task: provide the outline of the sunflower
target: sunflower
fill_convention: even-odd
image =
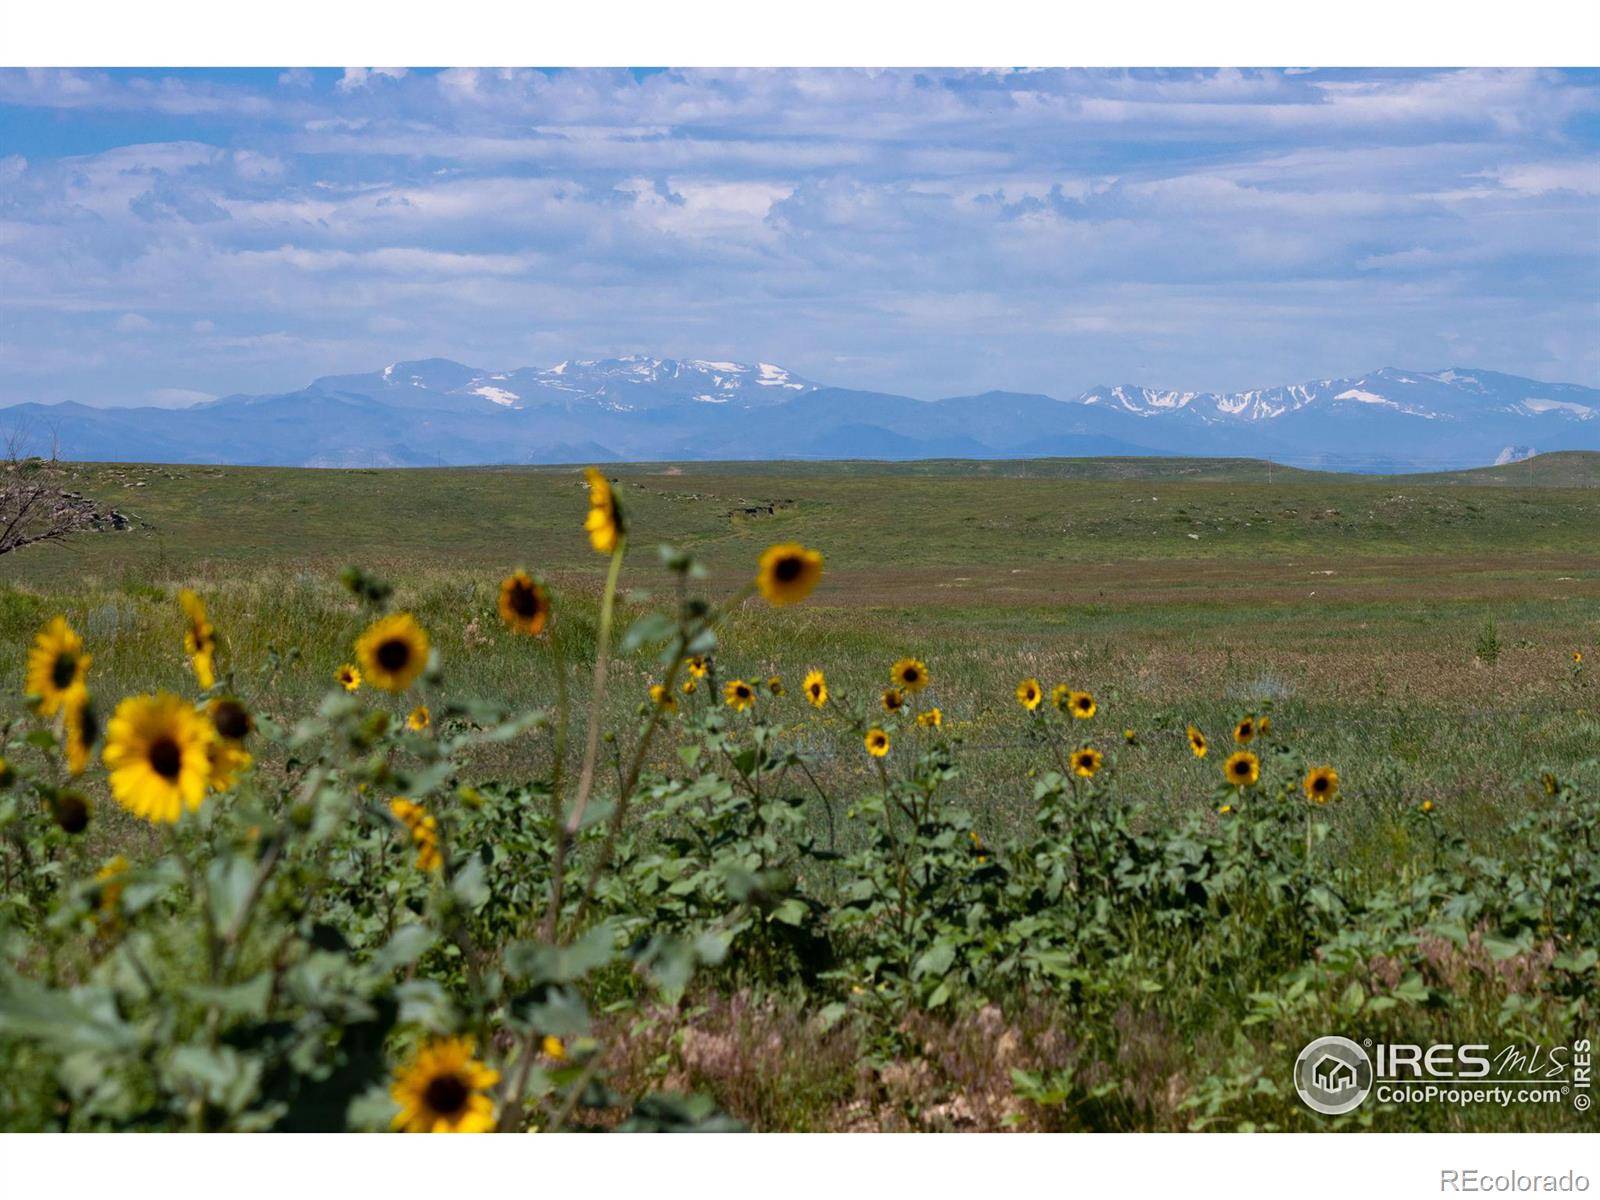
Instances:
[[[895,663],[891,670],[891,682],[906,691],[914,693],[926,687],[930,680],[926,666],[922,661],[914,658],[903,658]]]
[[[1223,773],[1228,782],[1240,788],[1252,786],[1258,781],[1260,773],[1260,765],[1258,757],[1252,752],[1247,750],[1241,750],[1231,754],[1224,764]]]
[[[443,860],[436,833],[433,831],[434,819],[429,817],[427,831],[413,834],[413,840],[417,848],[416,868],[425,872],[436,872],[442,869]]]
[[[103,755],[114,800],[131,812],[152,822],[175,823],[185,809],[197,810],[203,802],[211,773],[210,747],[217,737],[211,722],[181,697],[165,692],[126,698],[120,702],[109,723]]]
[[[1073,753],[1070,759],[1070,763],[1073,773],[1084,778],[1092,778],[1099,770],[1103,762],[1103,755],[1097,750],[1091,747],[1083,747]]]
[[[683,682],[681,686],[681,691],[686,695],[692,694],[697,690],[698,682],[695,678],[691,677]]]
[[[72,690],[83,686],[93,656],[83,653],[83,642],[64,617],[56,616],[37,635],[27,657],[25,690],[41,716],[50,717],[58,711]]]
[[[242,743],[254,730],[254,721],[252,715],[242,702],[232,697],[215,697],[207,704],[206,712],[219,736],[231,742]]]
[[[657,683],[649,686],[649,694],[652,704],[659,708],[670,712],[677,709],[677,701],[667,690],[663,684]],[[693,680],[685,682],[692,684]]]
[[[368,627],[356,642],[356,654],[367,678],[378,687],[391,692],[403,692],[424,669],[429,655],[429,637],[409,613],[401,612],[381,618]]]
[[[756,582],[762,596],[771,604],[781,606],[802,601],[811,593],[821,578],[823,563],[822,555],[797,543],[784,543],[771,546],[761,555]]]
[[[1097,704],[1090,692],[1074,690],[1070,694],[1068,700],[1068,709],[1075,719],[1086,720],[1094,717],[1097,712]]]
[[[691,676],[697,679],[706,677],[709,671],[709,659],[704,655],[693,655],[687,661],[687,666]]]
[[[1195,725],[1190,724],[1187,729],[1187,738],[1193,754],[1197,759],[1206,757],[1208,750],[1208,744],[1205,735]]]
[[[405,798],[395,798],[390,805],[391,813],[409,832],[417,851],[416,867],[425,871],[435,871],[441,867],[443,860],[439,846],[437,820],[421,806]]]
[[[829,695],[823,671],[819,669],[811,669],[805,677],[803,684],[803,689],[808,701],[815,707],[820,709],[826,705]]]
[[[491,1131],[495,1125],[493,1101],[485,1092],[499,1081],[499,1073],[475,1059],[473,1043],[469,1037],[434,1039],[419,1049],[395,1075],[389,1093],[400,1109],[393,1119],[394,1129],[414,1133],[471,1133]]]
[[[766,686],[770,695],[780,698],[786,694],[786,690],[781,678],[778,674],[773,674],[768,678]]]
[[[1303,781],[1303,788],[1308,798],[1317,803],[1326,803],[1338,794],[1340,784],[1338,773],[1330,766],[1318,766],[1309,770]]]
[[[362,678],[360,670],[353,664],[348,663],[341,666],[336,673],[335,677],[338,683],[349,693],[353,693],[361,688]]]
[[[1072,691],[1069,685],[1063,683],[1059,683],[1052,688],[1050,696],[1053,707],[1060,711],[1066,711]]]
[[[1138,744],[1137,732],[1131,728],[1124,728],[1123,735],[1125,744],[1132,746]]]
[[[590,492],[590,507],[584,526],[589,535],[592,547],[597,553],[612,554],[625,532],[621,511],[610,483],[599,470],[591,467],[584,470]]]
[[[1020,682],[1015,689],[1015,697],[1023,707],[1030,711],[1036,710],[1041,702],[1042,696],[1041,686],[1036,678],[1029,678]]]
[[[1434,802],[1430,799],[1425,799],[1420,806],[1420,811],[1425,814],[1431,814],[1435,808]]]
[[[882,728],[874,727],[867,732],[864,739],[864,743],[868,753],[877,758],[882,758],[888,754],[890,747],[890,737]]]
[[[754,688],[748,683],[739,678],[727,683],[724,688],[724,703],[738,712],[743,712],[754,704],[756,696]]]
[[[942,712],[938,707],[934,707],[917,714],[916,722],[919,727],[928,728],[942,728]]]
[[[567,1057],[567,1048],[561,1039],[553,1035],[544,1035],[540,1041],[540,1047],[543,1054],[550,1059],[558,1061],[563,1060]]]
[[[237,781],[238,774],[252,765],[253,757],[237,743],[218,738],[209,745],[210,777],[210,786],[212,790],[220,792],[230,789]]]
[[[532,636],[537,635],[545,628],[551,609],[549,598],[543,586],[524,571],[519,570],[505,578],[500,585],[498,600],[498,612],[503,621],[511,630]]]
[[[881,705],[885,712],[891,714],[899,712],[906,705],[906,696],[898,689],[892,687],[884,690],[881,696]]]
[[[203,600],[192,590],[185,588],[180,591],[178,598],[185,618],[184,647],[201,690],[209,689],[216,682],[214,669],[216,644],[214,627],[209,620]]]
[[[81,775],[90,763],[93,747],[99,736],[100,730],[98,718],[86,688],[78,687],[70,693],[64,704],[65,757],[70,776]]]
[[[427,705],[418,705],[411,710],[406,719],[406,727],[413,732],[426,732],[431,726],[431,715]]]
[[[1236,725],[1233,732],[1235,742],[1242,745],[1250,743],[1257,736],[1258,728],[1256,717],[1252,714],[1244,716]]]

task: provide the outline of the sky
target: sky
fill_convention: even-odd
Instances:
[[[934,398],[996,388],[1072,397],[1100,383],[1227,391],[1403,367],[1469,366],[1600,387],[1600,71],[1336,71],[354,70],[0,71],[0,400],[178,406],[223,394],[292,391],[319,375],[373,370],[395,360],[442,356],[492,370],[629,354],[774,362],[819,382]]]

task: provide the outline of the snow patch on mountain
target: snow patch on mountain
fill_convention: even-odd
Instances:
[[[484,385],[472,389],[473,393],[484,397],[499,405],[507,407],[519,407],[518,403],[521,397],[515,393],[494,386]],[[494,378],[504,378],[504,376],[497,376]]]
[[[1552,400],[1540,398],[1524,398],[1520,403],[1523,408],[1534,414],[1542,414],[1552,412],[1570,413],[1581,420],[1588,420],[1597,417],[1597,410],[1591,407],[1573,402]]]

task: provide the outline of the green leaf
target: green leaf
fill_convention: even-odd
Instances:
[[[619,653],[628,654],[645,644],[662,641],[671,636],[675,629],[674,622],[664,614],[651,612],[640,616],[628,630],[619,644]]]
[[[942,976],[948,972],[954,961],[956,953],[956,945],[948,940],[941,940],[919,957],[913,966],[912,977]]]
[[[259,1020],[265,1017],[271,992],[271,975],[264,972],[240,984],[219,987],[197,984],[190,985],[183,990],[191,999],[207,1007],[215,1006],[222,1014],[250,1020]]]
[[[167,1074],[178,1090],[203,1097],[207,1102],[231,1114],[243,1111],[253,1098],[260,1081],[262,1065],[256,1058],[243,1055],[230,1046],[212,1047],[192,1044],[178,1047],[169,1060]]]
[[[1488,952],[1492,959],[1499,961],[1512,957],[1522,952],[1526,948],[1518,942],[1495,936],[1487,935],[1482,938],[1483,948]]]
[[[566,983],[580,980],[591,971],[609,962],[613,955],[616,938],[611,923],[603,923],[588,931],[570,946],[562,947],[526,941],[514,942],[507,946],[504,958],[507,973],[530,983]]]
[[[9,972],[0,976],[0,1032],[49,1045],[68,1053],[79,1050],[114,1052],[132,1050],[138,1042],[133,1029],[122,1020],[110,990],[86,986],[63,993]]]
[[[487,904],[492,895],[485,879],[485,867],[480,856],[474,853],[451,880],[451,892],[469,911],[478,912]]]
[[[376,970],[385,974],[399,970],[416,961],[432,945],[436,936],[432,929],[419,922],[400,926],[384,947],[374,956],[373,965]]]

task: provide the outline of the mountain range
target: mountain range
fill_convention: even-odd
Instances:
[[[231,395],[183,409],[24,404],[0,410],[0,426],[50,431],[67,459],[347,467],[686,460],[1198,455],[1268,458],[1297,466],[1380,472],[1449,469],[1509,461],[1537,452],[1600,448],[1600,389],[1542,382],[1480,369],[1378,370],[1365,375],[1231,393],[1168,391],[1129,385],[1095,388],[1072,399],[999,391],[934,400],[827,386],[775,365],[630,356],[493,372],[438,358],[399,362],[369,373],[321,377],[298,391],[266,395]]]

